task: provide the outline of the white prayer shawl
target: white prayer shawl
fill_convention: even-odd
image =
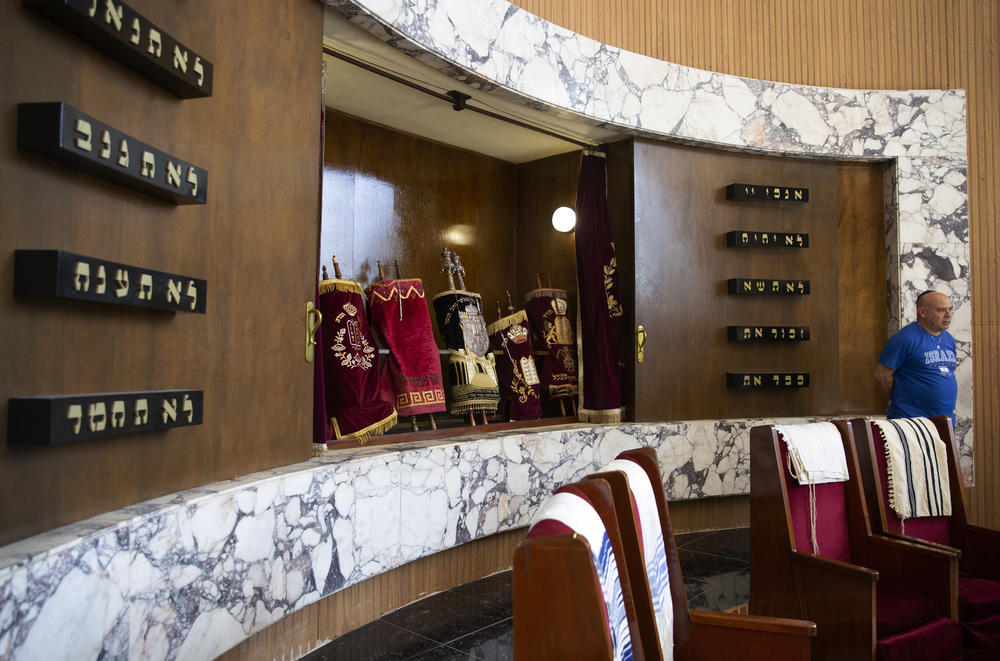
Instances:
[[[781,434],[786,444],[789,457],[792,463],[793,475],[800,485],[829,483],[846,481],[849,476],[843,444],[840,433],[834,424],[829,422],[821,422],[799,425],[780,425],[775,427]]]
[[[633,657],[631,640],[618,568],[607,532],[599,515],[589,503],[575,494],[562,492],[554,494],[543,502],[533,518],[532,525],[546,519],[550,519],[561,522],[586,539],[590,547],[600,583],[607,612],[612,643],[614,661],[631,661]]]
[[[615,459],[601,470],[606,471],[620,471],[625,473],[638,511],[642,537],[642,547],[645,566],[653,603],[661,650],[665,661],[673,661],[673,612],[665,543],[658,509],[652,484],[645,470],[636,462],[626,459]]]
[[[935,426],[929,419],[921,417],[872,421],[883,439],[887,466],[887,477],[890,506],[902,522],[910,518],[933,516],[950,516],[952,511],[946,447]]]

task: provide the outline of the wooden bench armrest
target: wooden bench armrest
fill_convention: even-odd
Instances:
[[[815,636],[817,632],[816,625],[812,621],[788,618],[748,615],[740,615],[702,610],[690,610],[690,616],[693,623],[704,626],[747,630],[784,635]]]

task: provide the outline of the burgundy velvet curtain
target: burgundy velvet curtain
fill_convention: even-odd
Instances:
[[[605,158],[584,153],[582,157],[577,192],[575,239],[580,320],[581,365],[580,386],[582,405],[578,411],[582,422],[616,422],[621,420],[620,369],[622,365],[621,355],[622,309],[619,297],[617,266],[607,207]]]

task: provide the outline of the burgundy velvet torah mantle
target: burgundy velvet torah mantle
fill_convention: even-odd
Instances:
[[[522,310],[502,318],[488,326],[492,347],[498,352],[497,361],[498,380],[503,400],[508,406],[510,421],[539,419],[542,413],[539,388],[539,379],[532,352],[532,347],[527,326],[527,313]]]
[[[406,416],[445,411],[445,398],[439,352],[434,340],[424,289],[420,279],[386,280],[371,285],[365,289],[368,302],[372,325],[378,331],[390,353],[382,368],[388,378],[383,378],[383,388],[390,386],[397,415]]]
[[[566,290],[553,288],[540,288],[528,292],[525,296],[526,311],[536,335],[545,346],[548,353],[542,367],[540,377],[541,385],[553,398],[575,396],[577,392],[577,349],[572,324],[567,314],[568,303]]]
[[[379,397],[378,351],[373,340],[366,317],[362,290],[358,282],[328,278],[319,284],[319,307],[322,314],[323,360],[326,397],[326,411],[332,430],[332,439],[356,438],[361,444],[372,437],[381,435],[395,424],[398,415],[392,405]]]

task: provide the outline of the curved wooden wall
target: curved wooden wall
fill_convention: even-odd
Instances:
[[[1000,121],[1000,0],[643,0],[511,0],[515,4],[550,21],[602,42],[679,64],[729,74],[790,83],[860,89],[965,89],[967,94],[970,242],[972,273],[976,487],[969,490],[971,511],[976,522],[997,527],[1000,521],[1000,454],[997,450],[1000,423],[1000,300],[996,293],[1000,285],[1000,231],[995,220],[1000,212]]]

